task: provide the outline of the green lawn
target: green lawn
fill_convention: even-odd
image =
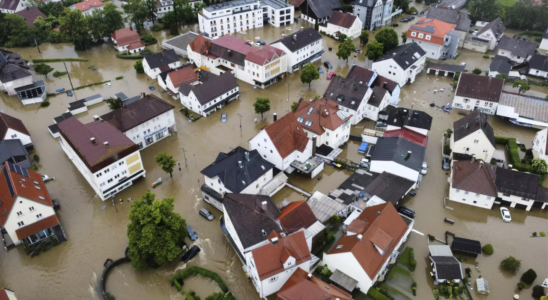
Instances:
[[[497,2],[502,5],[507,6],[513,6],[516,2],[516,0],[498,0],[495,2]]]
[[[400,274],[411,278],[411,276],[412,276],[410,272],[399,266],[394,266],[388,275],[387,278],[388,281],[392,280],[396,274]]]
[[[409,269],[411,269],[410,262],[410,257],[409,252],[411,248],[407,247],[406,247],[399,257],[399,263],[403,265]]]

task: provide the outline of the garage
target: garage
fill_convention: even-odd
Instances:
[[[525,210],[527,209],[527,205],[521,204],[516,204],[515,208]]]
[[[436,70],[434,69],[429,69],[429,74],[434,75],[436,74]]]
[[[438,76],[449,77],[454,78],[456,73],[460,73],[464,72],[465,66],[466,65],[456,65],[430,62],[428,65],[428,74],[436,75],[436,71]]]
[[[511,203],[510,201],[506,201],[501,199],[496,200],[500,202],[500,206],[504,206],[508,207],[512,204]]]
[[[544,203],[544,202],[539,201],[535,201],[532,206],[534,208],[542,208],[542,207]]]
[[[445,73],[447,72],[443,71],[438,71],[438,76],[445,76]]]
[[[447,77],[454,77],[455,75],[455,73],[453,72],[447,72]]]

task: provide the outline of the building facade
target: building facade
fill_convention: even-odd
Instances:
[[[548,163],[548,139],[547,137],[548,133],[548,129],[544,129],[538,132],[537,132],[533,141],[533,145],[532,147],[535,158],[540,158],[544,160]]]
[[[111,38],[115,49],[120,52],[127,52],[131,54],[138,53],[144,50],[145,46],[141,43],[139,34],[131,28],[120,29],[115,31]]]
[[[483,113],[487,114],[494,115],[497,109],[504,83],[503,79],[466,73],[462,73],[459,79],[459,82],[456,89],[456,93],[452,103],[452,107],[464,110],[471,111],[476,109]]]
[[[518,36],[511,38],[505,35],[502,35],[498,42],[497,49],[497,55],[506,57],[515,63],[520,64],[524,62],[529,61],[535,53],[538,46],[536,43],[528,41],[525,37],[520,37]]]
[[[356,39],[360,36],[362,29],[362,23],[360,19],[355,16],[348,13],[343,13],[338,11],[334,11],[332,15],[329,19],[327,23],[319,26],[319,31],[324,33],[337,39],[339,38],[339,35],[343,34],[348,37],[352,39]]]
[[[263,22],[271,25],[275,27],[279,27],[288,26],[294,23],[294,13],[295,7],[287,2],[280,0],[261,0],[260,4],[263,11]]]
[[[548,56],[543,55],[539,54],[534,54],[529,63],[529,75],[537,77],[546,78],[544,79],[548,78]]]
[[[299,9],[301,12],[301,19],[313,25],[317,24],[323,24],[327,22],[332,15],[333,11],[338,10],[342,7],[340,2],[336,0],[305,0],[300,4]]]
[[[312,28],[307,28],[295,32],[287,36],[283,35],[282,39],[276,41],[270,44],[274,48],[280,49],[286,54],[287,60],[286,64],[288,73],[292,73],[299,70],[307,64],[320,60],[324,51],[323,48],[323,39],[321,35]]]
[[[216,38],[224,35],[228,35],[240,32],[245,32],[250,29],[263,27],[263,11],[261,7],[261,2],[257,0],[239,0],[229,2],[216,4],[208,6],[198,13],[199,30],[202,35],[212,38]]]
[[[485,161],[490,162],[496,149],[495,146],[495,139],[494,130],[487,121],[487,116],[478,110],[476,110],[463,118],[453,123],[453,133],[451,137],[450,145],[452,150],[452,154],[458,153],[470,156]]]
[[[164,50],[163,52],[147,56],[143,59],[142,63],[144,71],[151,79],[157,79],[160,73],[165,72],[171,69],[176,69],[181,67],[181,62],[178,57],[174,50]]]
[[[420,73],[424,68],[426,60],[426,50],[423,50],[419,44],[415,43],[410,43],[401,45],[393,49],[386,54],[382,56],[373,63],[372,68],[375,71],[380,75],[397,83],[401,87],[408,83],[412,83],[415,81],[416,75]]]
[[[426,57],[438,60],[444,58],[453,58],[456,54],[460,39],[460,33],[455,32],[456,25],[444,22],[437,19],[432,19],[420,18],[407,32],[407,39],[406,43],[417,43],[426,53]]]
[[[365,30],[372,30],[383,26],[391,23],[392,19],[392,15],[393,1],[379,0],[356,0],[353,5],[353,15],[357,16],[360,20]]]

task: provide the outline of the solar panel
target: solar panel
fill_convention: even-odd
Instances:
[[[7,182],[8,188],[12,199],[14,195],[14,191],[11,180],[8,173],[7,168],[4,168],[3,171],[4,175],[6,179],[6,184]]]
[[[23,176],[28,177],[29,177],[29,173],[28,173],[27,169],[23,168],[18,165],[13,164],[8,162],[8,165],[11,171]]]

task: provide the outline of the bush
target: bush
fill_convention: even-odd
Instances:
[[[546,233],[543,231],[541,231],[540,234],[541,237],[546,237]]]
[[[482,73],[481,69],[476,67],[476,68],[473,69],[472,73],[478,75],[480,75]]]
[[[534,237],[538,236],[537,235],[537,232],[533,232],[532,235]]]
[[[439,300],[439,290],[437,289],[433,289],[434,298],[437,300]]]
[[[116,300],[115,296],[114,296],[108,292],[106,294],[107,299],[110,300]]]
[[[488,255],[492,255],[494,253],[494,249],[492,245],[491,244],[487,244],[483,246],[482,249],[483,254]]]
[[[444,146],[443,153],[446,155],[450,155],[452,151],[449,144],[445,144]]]
[[[33,59],[32,62],[36,64],[37,63],[57,62],[68,61],[74,61],[85,62],[89,61],[87,59],[75,58],[63,58],[65,59],[59,58],[61,59]]]
[[[377,300],[389,300],[391,299],[387,297],[378,290],[377,288],[372,287],[368,290],[367,295],[368,295],[374,299]]]
[[[186,300],[195,300],[195,298],[189,293],[188,292],[185,296]]]
[[[116,80],[120,80],[124,78],[123,76],[120,76],[116,77]]]
[[[213,280],[218,284],[220,288],[224,293],[228,293],[228,288],[224,282],[218,274],[212,271],[202,268],[196,266],[192,266],[192,267],[187,268],[178,273],[172,278],[172,282],[192,276],[199,275],[209,278]]]
[[[157,41],[152,35],[153,34],[145,34],[145,35],[142,39],[145,44],[148,45],[158,42]]]
[[[327,230],[327,236],[326,238],[327,242],[332,242],[335,238],[334,234],[333,232],[329,230],[328,232]]]
[[[142,60],[141,62],[140,60],[135,62],[134,67],[137,73],[144,73],[144,68],[142,64]]]
[[[156,32],[160,31],[162,30],[162,26],[160,26],[156,24],[155,24],[151,26],[150,29],[151,31]]]
[[[525,283],[529,285],[530,285],[534,282],[537,277],[537,276],[536,272],[532,269],[529,269],[522,275],[520,280]]]
[[[125,59],[141,59],[145,56],[141,55],[132,55],[124,54],[118,53],[120,54],[116,54],[117,59],[118,58]]]
[[[490,59],[490,55],[488,54],[484,54],[483,57],[484,58],[488,59],[489,57]]]
[[[435,237],[433,235],[429,234],[428,233],[428,237],[430,241],[434,241],[435,239]]]
[[[537,285],[533,287],[533,291],[532,296],[535,298],[541,298],[539,297],[544,296],[544,288],[542,286],[538,285]]]
[[[331,215],[330,221],[332,224],[337,225],[341,223],[341,217],[335,214],[332,217]]]
[[[57,78],[63,76],[67,74],[67,72],[65,72],[55,71],[53,74],[54,77]]]
[[[518,290],[520,291],[524,289],[525,287],[525,285],[521,282],[520,281],[517,285]]]
[[[452,84],[454,89],[456,89],[458,85],[458,81],[454,81]]]
[[[325,265],[320,268],[320,274],[322,275],[329,276],[333,273],[332,272],[328,267],[329,266]]]
[[[50,102],[46,100],[46,101],[41,102],[40,105],[42,107],[48,107],[50,104]]]
[[[509,256],[503,260],[500,265],[500,266],[504,271],[512,273],[516,273],[519,269],[521,266],[521,260],[519,260],[513,257],[513,256]]]

